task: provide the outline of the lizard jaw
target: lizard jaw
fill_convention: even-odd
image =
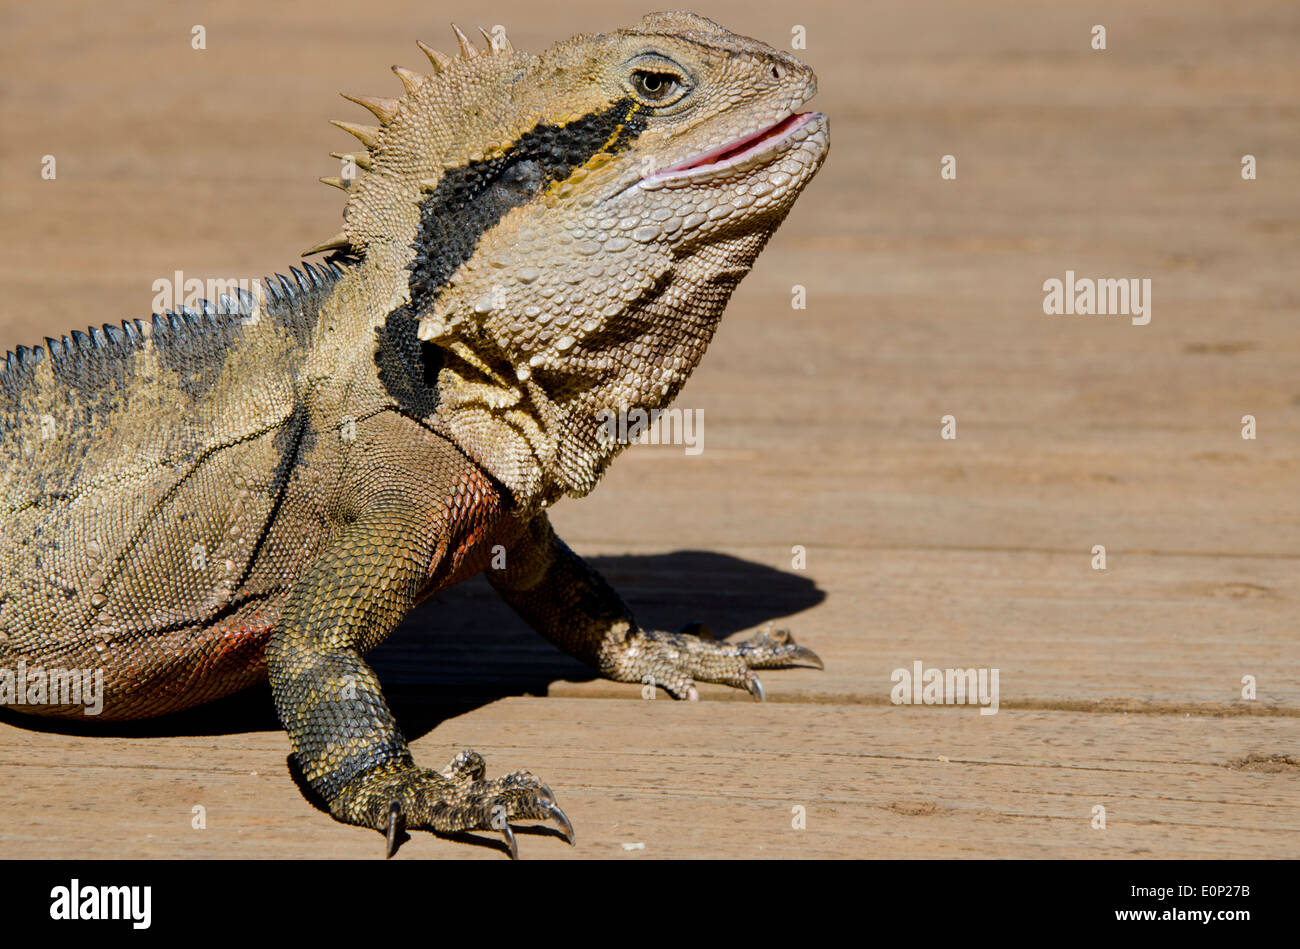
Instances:
[[[638,182],[644,188],[675,182],[690,182],[706,180],[719,173],[759,163],[768,155],[793,141],[802,139],[824,122],[825,116],[817,111],[788,115],[770,126],[717,147],[694,157],[651,173]]]

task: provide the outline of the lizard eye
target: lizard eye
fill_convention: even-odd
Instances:
[[[692,90],[690,81],[670,65],[670,61],[663,57],[646,55],[632,70],[629,77],[629,85],[634,96],[647,106],[662,107],[674,104]]]
[[[679,87],[676,77],[670,74],[643,70],[638,70],[633,73],[632,79],[634,88],[639,95],[648,101],[660,101],[670,96]]]

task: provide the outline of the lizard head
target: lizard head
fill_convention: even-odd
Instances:
[[[799,109],[816,92],[813,72],[790,56],[689,13],[650,14],[632,29],[566,40],[536,57],[512,50],[502,34],[484,34],[490,49],[479,53],[457,29],[462,51],[455,59],[425,48],[437,74],[427,78],[399,70],[408,92],[401,100],[356,99],[381,118],[379,128],[346,126],[368,146],[361,176],[350,183],[345,232],[333,243],[404,272],[391,304],[419,321],[419,336],[446,353],[438,381],[440,420],[452,438],[522,498],[589,491],[621,445],[608,443],[600,419],[612,412],[659,408],[671,401],[702,356],[730,294],[824,159],[829,144],[826,117]]]

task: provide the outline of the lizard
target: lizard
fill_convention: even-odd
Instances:
[[[601,413],[668,406],[703,355],[732,292],[825,159],[830,143],[826,116],[800,108],[817,90],[814,72],[790,55],[687,12],[649,14],[631,28],[572,37],[536,55],[515,50],[499,27],[478,47],[456,26],[456,56],[419,44],[431,64],[426,73],[393,67],[404,88],[399,98],[344,95],[374,114],[376,125],[334,122],[364,147],[333,154],[347,173],[324,181],[347,192],[341,233],[303,253],[329,256],[208,301],[15,349],[0,370],[0,668],[102,669],[102,722],[138,719],[184,710],[266,680],[302,777],[338,821],[378,830],[390,857],[408,830],[502,832],[510,857],[518,856],[511,821],[553,821],[572,844],[573,826],[547,785],[526,770],[488,779],[482,756],[465,750],[441,771],[418,766],[365,658],[423,598],[480,573],[530,627],[607,678],[698,700],[697,682],[724,683],[764,697],[756,669],[823,663],[783,630],[733,644],[694,634],[642,628],[613,589],[554,533],[547,510],[560,499],[588,495],[626,442],[609,438]],[[66,718],[86,711],[63,694],[16,710]]]

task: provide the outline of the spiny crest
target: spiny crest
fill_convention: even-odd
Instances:
[[[359,152],[330,152],[331,157],[354,166],[365,174],[358,175],[346,164],[343,175],[322,177],[319,181],[349,193],[344,230],[304,252],[303,256],[334,250],[355,254],[364,251],[373,232],[357,197],[376,183],[367,180],[382,172],[389,181],[381,190],[390,191],[395,184],[410,192],[409,200],[418,206],[419,186],[428,191],[431,176],[441,172],[441,165],[436,164],[437,156],[427,156],[423,174],[411,178],[412,146],[419,141],[420,129],[411,127],[413,117],[429,112],[422,106],[433,99],[458,99],[457,93],[472,88],[485,69],[504,69],[515,52],[501,26],[491,32],[478,28],[488,46],[480,51],[457,25],[451,24],[460,50],[459,56],[450,56],[418,41],[432,68],[429,76],[395,65],[391,68],[403,85],[403,95],[396,98],[341,94],[346,99],[367,109],[378,123],[374,125],[334,120],[330,123],[356,137],[365,148]]]
[[[183,306],[152,314],[151,319],[131,319],[116,325],[89,326],[85,332],[74,330],[58,339],[46,337],[44,345],[18,346],[0,362],[0,392],[14,400],[29,385],[36,368],[51,359],[56,377],[70,380],[111,370],[111,365],[145,346],[147,339],[163,349],[196,349],[229,344],[228,330],[245,324],[257,312],[258,294],[237,286],[233,295],[220,294],[217,301],[198,299],[195,306]],[[346,260],[331,258],[321,264],[290,268],[291,279],[279,274],[264,278],[253,288],[263,294],[270,318],[299,337],[309,335],[320,301],[343,275]]]

